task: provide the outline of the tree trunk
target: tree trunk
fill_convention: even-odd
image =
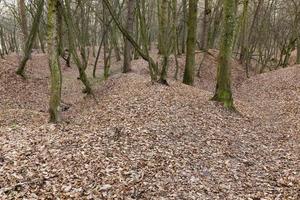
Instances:
[[[211,12],[211,1],[209,0],[205,0],[205,8],[204,12],[203,21],[202,31],[201,38],[200,49],[203,50],[207,50],[208,42],[209,23],[210,20],[209,20]]]
[[[186,31],[187,19],[188,21],[187,16],[187,0],[182,0],[183,14],[182,23],[182,27],[181,42],[181,53],[185,53],[186,47],[186,41],[187,33],[186,35],[187,29]]]
[[[297,55],[296,64],[300,64],[300,35],[297,40]]]
[[[209,31],[208,44],[208,48],[214,48],[216,39],[217,38],[220,27],[222,15],[223,13],[222,0],[218,0],[216,3],[216,7],[215,5],[213,16],[210,23],[211,23],[211,31]]]
[[[25,51],[25,47],[28,35],[27,19],[26,14],[26,9],[25,0],[19,0],[17,1],[18,5],[18,10],[20,18],[21,33],[22,37],[22,43],[21,41],[22,45],[21,44],[22,53],[26,52]]]
[[[6,53],[7,55],[8,53],[5,42],[4,33],[3,27],[0,26],[0,37],[2,50],[2,54]]]
[[[249,67],[250,66],[246,65],[245,60],[247,52],[248,41],[247,32],[247,28],[246,30],[248,18],[248,10],[249,0],[244,0],[243,5],[243,11],[241,19],[241,27],[240,40],[241,48],[240,57],[239,59],[241,63],[242,63],[246,70],[246,76],[249,77]]]
[[[187,46],[186,59],[184,75],[183,82],[184,83],[188,85],[193,85],[194,81],[195,72],[195,52],[196,44],[197,24],[197,0],[189,0],[189,7],[188,26]]]
[[[132,47],[129,40],[124,37],[124,60],[123,69],[123,73],[126,73],[131,71],[132,50]],[[134,12],[135,0],[128,0],[127,3],[127,16],[126,29],[132,37],[134,25]]]
[[[99,46],[98,49],[94,65],[93,70],[93,77],[96,78],[96,73],[97,65],[100,55],[101,51],[104,41],[107,30],[106,29],[103,33],[103,35]]]
[[[158,68],[157,70],[157,65],[154,61],[153,58],[151,58],[147,51],[147,48],[145,49],[146,53],[143,52],[143,51],[138,44],[133,38],[121,24],[116,17],[116,14],[114,13],[112,8],[109,2],[109,0],[103,0],[103,1],[108,9],[109,12],[112,17],[113,20],[116,24],[118,28],[122,33],[124,37],[129,40],[131,44],[134,48],[139,54],[143,59],[149,62],[149,67],[151,78],[152,81],[156,81]],[[140,12],[138,11],[139,13],[139,15],[137,15],[141,18],[142,17]],[[136,9],[138,10],[140,9]],[[138,1],[137,2],[138,4]]]
[[[79,72],[80,81],[81,80],[85,87],[86,88],[82,91],[85,93],[90,94],[92,93],[92,89],[89,81],[85,71],[85,67],[84,63],[80,60],[79,56],[76,50],[75,44],[74,25],[71,15],[70,6],[70,2],[68,1],[66,1],[66,7],[61,9],[61,12],[63,15],[64,20],[67,27],[68,38],[69,46],[69,51],[74,59],[75,62]]]
[[[160,50],[162,55],[163,55],[162,69],[161,71],[160,82],[167,85],[167,73],[168,69],[169,51],[169,45],[171,41],[168,39],[169,37],[167,30],[168,30],[168,23],[167,19],[168,11],[168,1],[166,0],[161,0],[160,9],[160,24],[161,22],[160,33],[161,42],[160,46],[161,50]]]
[[[46,53],[45,49],[44,40],[43,33],[41,32],[41,28],[39,28],[38,32],[38,36],[40,44],[41,49],[43,53]]]
[[[249,32],[247,42],[245,46],[245,51],[246,51],[244,56],[246,68],[249,68],[250,63],[253,52],[251,50],[253,47],[252,48],[248,45],[250,45],[254,46],[257,34],[255,32],[254,27],[257,27],[259,23],[259,16],[263,7],[264,1],[265,0],[259,0],[254,15]]]
[[[178,80],[179,65],[177,56],[178,54],[179,49],[178,48],[178,38],[177,21],[177,0],[172,0],[172,16],[173,20],[172,24],[173,42],[173,50],[175,62],[175,68],[174,79]]]
[[[217,73],[217,81],[215,93],[214,97],[211,99],[223,103],[225,108],[234,109],[232,94],[231,89],[231,82],[230,57],[231,59],[233,41],[235,26],[235,16],[234,12],[235,4],[234,0],[224,0],[223,3],[223,9],[224,7],[223,16],[224,21],[223,26],[223,31],[221,39],[218,68]]]
[[[49,106],[50,120],[50,122],[56,123],[61,121],[61,109],[60,105],[61,101],[61,96],[62,78],[60,66],[59,62],[58,41],[57,23],[58,15],[60,13],[57,12],[58,8],[58,0],[48,0],[48,31],[47,29],[48,35],[48,54],[49,64],[51,75],[51,90]]]
[[[106,80],[108,78],[109,74],[110,65],[110,61],[111,47],[112,49],[111,44],[109,47],[109,38],[107,33],[106,35],[105,33],[103,46],[104,50],[104,79]],[[108,21],[107,14],[108,16],[107,7],[106,9],[104,2],[103,5],[103,20],[104,24],[107,24],[107,28],[110,30],[111,28],[109,24],[108,25]]]
[[[119,61],[121,61],[121,55],[120,51],[118,38],[117,33],[115,29],[112,29],[112,39],[111,37],[112,41],[112,44],[113,46],[116,59],[117,63]]]
[[[4,32],[2,27],[0,25],[0,43],[1,41],[0,45],[1,43],[0,56],[3,60],[4,58],[4,45],[5,47],[4,40]]]
[[[34,44],[36,36],[38,32],[40,20],[42,15],[44,3],[44,0],[40,0],[38,5],[37,12],[34,18],[31,30],[26,42],[23,56],[16,73],[21,76],[24,77],[24,73],[25,67],[27,62],[30,57],[32,48]]]

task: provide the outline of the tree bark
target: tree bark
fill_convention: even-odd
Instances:
[[[18,5],[18,10],[20,18],[21,33],[22,37],[22,47],[21,45],[22,53],[26,52],[25,51],[25,47],[28,35],[27,19],[26,14],[26,9],[25,0],[19,0],[17,1]]]
[[[241,49],[239,61],[240,59],[240,61],[244,66],[246,70],[246,76],[249,77],[249,67],[245,62],[245,60],[247,52],[248,42],[247,31],[246,26],[247,28],[248,14],[248,10],[249,0],[244,0],[243,5],[243,11],[241,19],[241,28],[240,39]]]
[[[161,0],[160,7],[160,11],[161,11],[159,16],[161,25],[160,26],[160,36],[161,40],[160,49],[162,56],[163,54],[162,68],[161,72],[160,81],[162,84],[168,85],[167,80],[168,63],[169,57],[169,44],[172,42],[168,39],[170,38],[167,31],[168,29],[168,23],[167,19],[168,11],[168,1],[166,0]]]
[[[48,54],[49,64],[51,75],[51,90],[49,106],[50,120],[50,122],[56,123],[61,121],[61,109],[60,105],[61,101],[61,94],[62,78],[60,66],[59,61],[58,40],[57,23],[58,15],[59,13],[57,12],[58,8],[58,0],[48,0],[48,31],[47,29],[48,35]]]
[[[1,42],[0,40],[1,43],[2,51],[1,55],[3,56],[4,53],[8,54],[7,48],[6,47],[4,35],[4,31],[2,26],[0,26],[0,38]]]
[[[209,23],[210,20],[209,20],[211,13],[211,1],[209,0],[205,0],[205,8],[203,18],[202,32],[201,37],[200,49],[203,50],[207,50],[208,42]]]
[[[126,38],[127,39],[129,40],[131,44],[143,59],[149,62],[149,68],[151,76],[151,80],[154,81],[156,81],[157,74],[158,68],[157,70],[157,65],[154,61],[149,55],[149,54],[143,52],[143,51],[138,44],[133,38],[121,24],[116,17],[115,13],[114,13],[112,8],[108,0],[103,0],[103,1],[107,7],[109,12],[112,17],[113,20],[116,24],[119,29]],[[152,72],[154,73],[151,73]]]
[[[212,100],[222,102],[225,108],[234,109],[232,94],[231,89],[231,82],[230,57],[231,59],[233,41],[235,26],[235,16],[234,12],[235,4],[234,0],[223,0],[223,7],[224,8],[223,17],[224,21],[223,26],[223,30],[221,39],[218,68],[217,71],[217,82],[216,87],[215,94]]]
[[[185,53],[186,49],[186,44],[187,32],[186,28],[187,24],[187,0],[182,0],[183,14],[182,22],[182,26],[181,43],[181,53]]]
[[[70,2],[68,1],[66,1],[66,5],[61,10],[65,23],[67,27],[68,38],[69,46],[69,51],[74,59],[75,62],[79,72],[80,81],[81,80],[85,87],[86,88],[82,91],[85,93],[90,94],[92,93],[92,89],[89,81],[85,71],[86,69],[84,64],[80,59],[78,54],[76,50],[75,44],[74,25],[71,15],[70,6]]]
[[[195,69],[195,52],[196,44],[197,24],[197,0],[189,0],[189,8],[188,23],[188,27],[187,46],[186,59],[184,75],[183,82],[184,83],[188,85],[193,85],[194,83]]]
[[[296,64],[300,64],[300,35],[297,40],[297,55]]]
[[[40,20],[42,15],[44,3],[44,0],[39,0],[39,2],[37,12],[34,18],[31,30],[26,42],[24,52],[24,54],[22,58],[18,68],[16,72],[19,75],[23,77],[25,76],[24,73],[25,67],[27,62],[30,57],[32,48],[34,44],[36,36],[38,32]]]
[[[132,47],[129,40],[124,37],[124,60],[123,69],[123,73],[127,73],[131,71],[132,50]],[[131,36],[132,36],[134,27],[134,10],[135,0],[128,0],[127,3],[127,16],[126,29]]]

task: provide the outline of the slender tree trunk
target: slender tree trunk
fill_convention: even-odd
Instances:
[[[131,71],[132,50],[132,47],[129,40],[124,37],[124,60],[123,69],[123,73],[126,73]],[[127,3],[127,16],[126,29],[132,37],[134,25],[134,14],[135,0],[128,0]]]
[[[211,25],[211,30],[209,32],[208,44],[208,48],[214,48],[216,39],[217,38],[220,27],[221,21],[223,10],[222,4],[223,0],[218,0],[214,9],[213,17],[212,18],[210,23]]]
[[[145,0],[139,0],[141,1],[137,1],[137,13],[140,30],[140,37],[141,45],[142,49],[140,49],[141,53],[145,54],[143,55],[139,53],[142,57],[145,56],[149,59],[147,59],[149,65],[149,69],[152,82],[153,81],[157,81],[158,69],[158,64],[154,62],[149,53],[149,45],[149,31],[147,28],[145,14],[144,14],[146,9],[145,2],[146,4]]]
[[[254,47],[255,42],[256,38],[256,34],[257,35],[254,30],[254,27],[257,27],[259,23],[259,16],[263,7],[264,1],[265,0],[259,0],[254,15],[249,32],[247,42],[245,46],[245,48],[246,52],[244,58],[245,56],[245,61],[246,68],[249,68],[251,59],[252,57],[253,52],[251,51]],[[252,48],[249,46],[252,45]]]
[[[43,34],[41,31],[41,26],[38,31],[38,36],[40,44],[41,49],[43,53],[46,53],[45,48]]]
[[[160,31],[161,45],[160,43],[161,52],[163,56],[162,68],[161,72],[160,81],[162,84],[168,85],[167,80],[168,65],[169,55],[169,46],[171,41],[169,39],[170,35],[169,37],[167,30],[168,30],[167,14],[168,16],[168,1],[166,0],[161,0],[160,9],[161,12],[159,18],[160,16],[160,22],[161,24]]]
[[[3,28],[4,27],[0,26],[0,37],[2,50],[3,55],[4,53],[8,54],[7,48],[5,43],[4,32]]]
[[[17,30],[16,32],[16,27],[14,27],[13,36],[13,40],[15,45],[15,49],[16,53],[19,53],[19,48],[17,40],[17,35],[16,37],[17,32],[16,34]]]
[[[58,41],[57,22],[59,13],[56,11],[58,11],[58,7],[59,5],[58,0],[48,0],[48,31],[47,29],[48,35],[48,54],[49,64],[51,75],[51,90],[49,106],[50,120],[50,122],[56,123],[61,121],[61,110],[60,106],[61,100],[61,96],[62,78],[60,66],[59,62]]]
[[[300,64],[300,35],[297,40],[297,55],[296,64]]]
[[[113,28],[112,32],[112,36],[111,40],[112,38],[112,43],[116,59],[116,61],[121,61],[121,57],[119,45],[118,38],[115,28],[114,30]]]
[[[140,39],[141,41],[140,37],[141,38],[140,34],[141,36],[140,31],[141,33],[140,28],[140,23],[138,14],[137,13],[139,12],[135,12],[135,28],[134,33],[135,31],[134,37],[136,42],[139,46],[140,48],[141,44],[141,43]],[[134,50],[133,57],[135,60],[139,59],[139,54],[137,50],[135,48]]]
[[[186,59],[185,68],[183,82],[184,83],[188,85],[193,85],[194,81],[195,71],[195,51],[196,45],[197,25],[197,0],[189,0],[189,7],[188,26],[187,46]]]
[[[25,49],[26,43],[28,35],[27,19],[26,14],[26,9],[25,0],[19,0],[17,1],[18,3],[18,10],[20,18],[21,33],[22,37],[22,43],[21,48],[23,55],[25,51]]]
[[[3,60],[4,58],[4,45],[5,47],[4,40],[4,32],[2,27],[0,25],[0,43],[1,41],[0,45],[1,43],[0,56]]]
[[[186,49],[186,44],[187,30],[186,30],[188,18],[187,20],[187,0],[182,0],[183,13],[182,24],[182,32],[181,36],[182,34],[181,41],[181,53],[185,53]]]
[[[109,75],[110,63],[111,47],[112,49],[111,44],[109,47],[109,39],[108,34],[106,34],[104,40],[104,45],[103,43],[104,51],[104,79],[107,79]],[[104,3],[103,4],[103,20],[104,24],[108,24],[108,20],[107,16],[108,14],[107,9]],[[111,28],[109,24],[107,27],[109,29]]]
[[[172,0],[172,16],[173,20],[172,25],[173,43],[173,50],[175,61],[175,70],[174,77],[177,81],[178,78],[179,66],[177,55],[178,55],[178,39],[177,22],[177,0]]]
[[[283,63],[283,67],[287,67],[289,63],[290,58],[293,47],[294,48],[296,41],[297,43],[296,39],[291,39],[288,44],[286,48],[285,49],[285,57]]]
[[[217,81],[215,93],[214,97],[211,99],[223,103],[225,108],[234,109],[232,94],[231,89],[231,82],[230,57],[231,59],[233,41],[235,26],[235,13],[234,15],[235,4],[234,0],[223,0],[223,7],[224,8],[223,17],[224,21],[223,26],[223,30],[221,40],[219,57],[219,61],[217,73]]]
[[[97,53],[94,65],[93,72],[93,77],[96,78],[96,73],[97,65],[100,55],[101,51],[104,41],[107,30],[105,30],[102,37]]]
[[[66,7],[64,8],[62,8],[61,12],[63,15],[65,23],[66,23],[68,36],[69,47],[69,51],[74,59],[75,62],[79,72],[80,81],[81,80],[85,87],[86,88],[82,91],[85,93],[90,94],[92,93],[92,89],[90,83],[86,74],[85,69],[86,69],[84,64],[80,59],[78,54],[76,50],[75,43],[75,39],[74,30],[75,32],[74,25],[73,20],[72,20],[69,1],[66,1]]]
[[[209,20],[211,12],[211,1],[209,0],[205,0],[205,8],[204,12],[203,21],[202,31],[201,38],[200,49],[205,50],[207,50],[208,42],[209,25]]]
[[[249,66],[245,63],[247,51],[248,44],[247,29],[248,14],[248,10],[249,0],[244,0],[243,5],[243,11],[241,19],[241,33],[240,41],[241,47],[240,58],[239,58],[241,62],[244,66],[246,70],[246,76],[249,77]]]
[[[42,15],[44,3],[44,0],[39,0],[39,2],[37,12],[34,18],[31,30],[26,42],[24,52],[24,54],[22,58],[16,73],[21,76],[24,77],[24,73],[25,67],[27,62],[30,57],[32,48],[34,44],[35,40],[39,27],[40,20]]]
[[[129,40],[131,44],[134,48],[139,54],[143,59],[149,62],[149,68],[151,76],[151,80],[154,81],[156,81],[158,68],[157,70],[157,65],[154,61],[153,58],[150,57],[146,50],[147,50],[147,48],[145,49],[146,53],[143,52],[143,51],[138,44],[133,38],[122,25],[118,20],[116,17],[116,14],[114,13],[112,8],[109,2],[109,0],[103,0],[113,20],[116,24],[118,28],[126,38],[127,39]],[[140,12],[138,16],[141,18],[141,15]],[[139,10],[138,8],[137,10]],[[137,2],[138,4],[138,1]]]
[[[163,39],[162,32],[163,32],[162,29],[163,26],[162,17],[164,11],[162,11],[162,1],[164,0],[157,0],[157,11],[158,27],[158,54],[162,54]]]
[[[296,20],[295,24],[297,25],[294,25],[298,28],[295,29],[295,34],[297,39],[296,43],[297,55],[296,60],[296,64],[300,64],[300,5],[299,3],[299,8],[296,8],[296,18],[295,22]]]

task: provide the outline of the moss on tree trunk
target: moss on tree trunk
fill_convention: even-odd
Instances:
[[[193,85],[194,81],[195,67],[195,55],[196,41],[197,21],[197,0],[189,0],[189,7],[188,26],[187,46],[186,57],[186,59],[184,75],[183,82],[184,83],[188,85]]]
[[[16,72],[19,75],[24,77],[24,72],[26,64],[30,57],[31,53],[38,31],[41,18],[43,10],[44,2],[44,0],[40,0],[38,5],[37,12],[34,18],[32,26],[30,33],[28,37],[26,35],[26,41],[24,49],[23,56],[20,63],[18,68]]]
[[[59,61],[59,57],[58,36],[57,21],[58,11],[57,13],[58,5],[58,0],[49,0],[48,3],[48,23],[47,27],[48,39],[48,52],[49,66],[51,74],[51,90],[49,106],[50,120],[50,122],[52,122],[56,123],[61,121],[61,109],[60,105],[61,101],[61,94],[62,78],[60,66]]]
[[[224,20],[220,47],[219,60],[217,72],[217,81],[215,93],[214,97],[211,99],[223,103],[225,108],[234,109],[231,88],[231,82],[230,57],[231,59],[233,41],[235,25],[235,14],[234,10],[235,8],[235,4],[234,0],[224,0],[223,5],[224,12],[223,15]]]
[[[124,60],[123,69],[123,73],[126,73],[131,71],[132,50],[132,47],[129,40],[128,39],[124,37]],[[126,28],[129,34],[133,35],[134,23],[134,10],[135,0],[128,0],[127,3],[127,17]]]

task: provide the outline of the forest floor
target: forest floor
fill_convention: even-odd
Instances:
[[[121,62],[114,62],[112,67],[113,75],[107,80],[102,82],[100,77],[92,79],[94,95],[86,96],[81,92],[82,88],[76,67],[68,68],[62,65],[63,77],[62,103],[66,109],[63,113],[64,122],[57,125],[49,124],[47,111],[49,95],[48,89],[49,73],[46,56],[42,54],[34,54],[28,65],[26,81],[18,77],[14,73],[18,61],[16,55],[10,55],[4,60],[0,60],[0,199],[179,199],[255,199],[300,199],[300,66],[294,66],[246,78],[244,70],[236,61],[232,61],[233,90],[237,112],[226,111],[218,103],[210,101],[215,84],[216,64],[217,51],[212,50],[204,61],[194,87],[181,84],[184,58],[179,56],[180,74],[178,82],[173,77],[175,63],[173,57],[170,62],[170,87],[150,83],[146,62],[139,60],[133,60],[133,72],[125,75],[120,73]],[[198,66],[202,56],[199,52],[197,59]],[[90,77],[92,68],[90,65],[87,71]]]

